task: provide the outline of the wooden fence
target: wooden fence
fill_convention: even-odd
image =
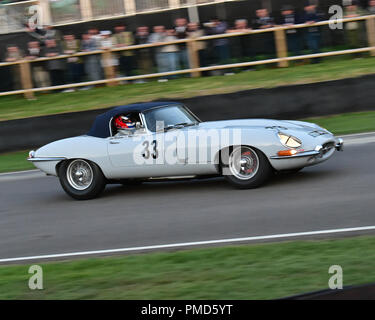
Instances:
[[[136,80],[153,78],[190,73],[192,77],[199,77],[202,72],[206,71],[227,69],[269,64],[277,63],[279,67],[288,67],[290,61],[342,55],[357,53],[369,52],[373,56],[375,56],[375,15],[368,15],[359,17],[324,21],[313,24],[301,24],[290,26],[281,26],[265,29],[250,30],[245,32],[239,32],[185,39],[167,42],[130,46],[105,50],[101,50],[86,52],[82,52],[72,55],[62,55],[55,57],[40,58],[32,60],[23,60],[15,62],[8,62],[0,63],[0,67],[18,65],[20,74],[22,89],[13,91],[4,92],[0,92],[0,96],[4,96],[22,94],[28,99],[34,99],[34,92],[58,90],[104,84],[110,86],[115,85],[122,81]],[[188,49],[190,65],[190,69],[178,70],[170,72],[157,73],[133,76],[117,77],[113,66],[108,66],[104,67],[105,80],[92,81],[48,87],[38,88],[33,88],[33,84],[31,72],[31,63],[60,59],[66,59],[70,57],[79,57],[97,54],[103,55],[103,59],[111,59],[112,54],[119,51],[134,50],[149,48],[182,43],[186,43]],[[286,34],[285,30],[292,29],[308,28],[314,26],[322,26],[340,23],[344,24],[353,21],[364,21],[366,25],[368,46],[361,48],[328,52],[322,53],[293,56],[289,57]],[[267,33],[273,31],[275,42],[276,52],[277,58],[257,61],[253,61],[220,65],[205,67],[200,66],[198,50],[196,45],[198,41],[207,41],[217,39],[244,36],[254,34]]]

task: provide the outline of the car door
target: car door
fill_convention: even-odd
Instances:
[[[180,161],[177,157],[177,137],[171,132],[163,132],[153,133],[143,130],[132,135],[126,136],[116,136],[108,138],[108,154],[112,165],[116,173],[119,177],[160,177],[185,174],[185,161]]]

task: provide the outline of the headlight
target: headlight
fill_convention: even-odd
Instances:
[[[279,132],[278,135],[280,140],[283,145],[288,147],[291,148],[297,148],[301,146],[302,144],[302,142],[297,138],[290,135],[289,135],[282,133]]]

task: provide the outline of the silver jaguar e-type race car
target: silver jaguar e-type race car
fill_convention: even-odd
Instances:
[[[260,119],[253,119],[201,122],[188,108],[178,102],[159,102],[129,105],[117,107],[97,117],[91,129],[86,135],[60,140],[49,144],[35,151],[31,151],[28,159],[38,168],[47,174],[59,177],[63,189],[72,197],[79,200],[95,198],[100,194],[108,183],[129,184],[145,180],[174,178],[179,177],[192,178],[222,175],[234,186],[240,188],[255,188],[264,184],[274,171],[297,171],[305,167],[320,163],[331,157],[335,150],[341,151],[343,147],[343,140],[334,136],[328,131],[314,124],[300,121],[284,121]]]

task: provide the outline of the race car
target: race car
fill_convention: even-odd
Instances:
[[[175,178],[193,178],[222,175],[235,187],[245,189],[256,188],[266,183],[274,172],[285,171],[298,171],[305,167],[320,163],[330,158],[336,150],[342,151],[344,142],[325,129],[315,124],[299,121],[256,119],[247,119],[203,122],[184,105],[177,102],[153,102],[116,107],[98,116],[87,134],[53,142],[35,151],[30,151],[28,160],[48,175],[57,176],[65,192],[72,197],[79,200],[91,199],[99,196],[107,184],[117,183],[127,185],[144,181]]]

